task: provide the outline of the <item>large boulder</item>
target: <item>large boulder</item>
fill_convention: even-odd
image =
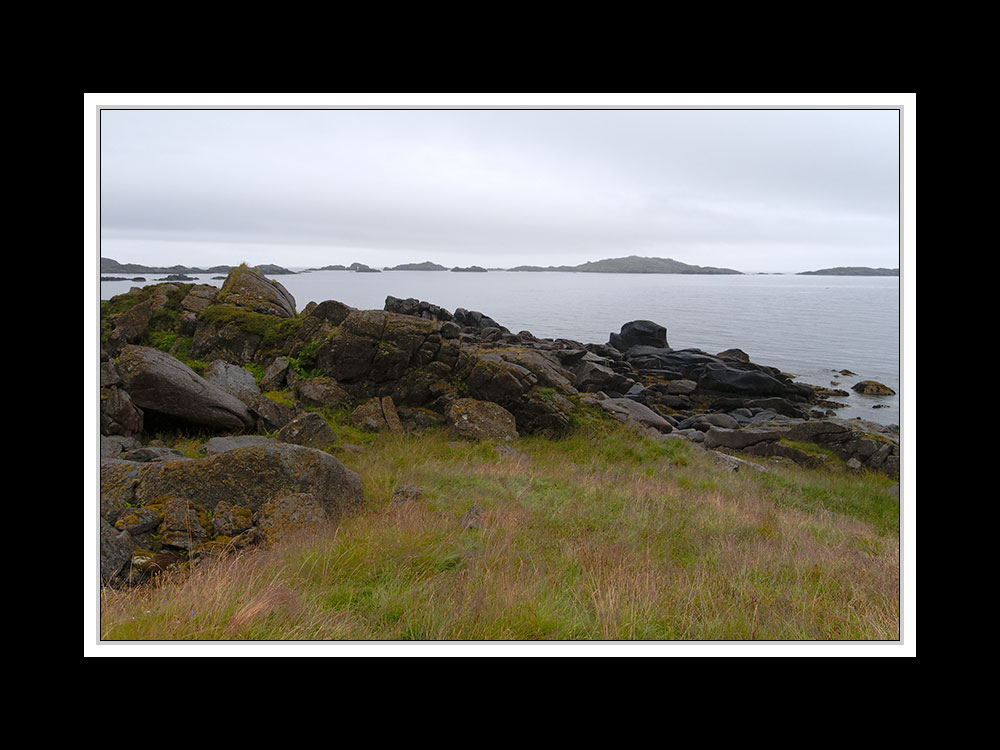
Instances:
[[[649,320],[636,320],[624,324],[619,334],[611,333],[609,344],[621,351],[626,351],[633,346],[640,345],[664,348],[668,346],[666,336],[667,331],[665,327]]]
[[[707,430],[704,443],[706,448],[724,447],[736,450],[740,450],[764,442],[777,442],[782,436],[782,432],[778,430],[760,429],[730,429],[713,426]]]
[[[363,498],[360,477],[328,453],[306,447],[283,443],[275,443],[242,447],[199,459],[141,464],[112,460],[101,465],[101,516],[112,524],[128,507],[161,504],[171,497],[187,500],[209,512],[220,502],[257,511],[272,498],[297,493],[311,493],[332,517],[361,505]]]
[[[207,381],[174,357],[152,348],[129,345],[122,350],[118,360],[118,368],[123,384],[133,403],[145,410],[165,415],[179,421],[218,430],[239,431],[252,427],[255,421],[246,405],[236,397]]]
[[[256,312],[291,318],[296,315],[295,298],[279,283],[266,277],[261,272],[244,265],[231,270],[218,294],[219,301]]]
[[[448,421],[453,431],[462,439],[476,441],[484,440],[504,443],[517,439],[518,435],[514,416],[498,404],[469,398],[461,398],[453,402],[448,409],[447,414]]]
[[[720,364],[709,364],[704,367],[698,381],[699,388],[710,391],[740,394],[750,396],[797,396],[801,398],[808,398],[812,396],[812,389],[808,386],[793,383],[787,380],[783,380],[761,371],[738,369]]]

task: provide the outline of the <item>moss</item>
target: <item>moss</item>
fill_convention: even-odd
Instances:
[[[270,314],[257,313],[226,304],[212,304],[201,314],[200,320],[214,323],[221,326],[232,324],[244,331],[257,335],[261,338],[260,348],[265,350],[279,348],[295,333],[302,322],[302,318],[285,318]]]

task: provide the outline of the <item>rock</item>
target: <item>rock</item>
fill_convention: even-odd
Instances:
[[[349,306],[336,300],[328,300],[320,303],[312,310],[310,314],[335,326],[339,326],[355,308]]]
[[[610,398],[598,402],[599,406],[607,411],[617,420],[628,423],[636,423],[643,426],[651,427],[663,433],[670,433],[673,429],[668,421],[648,407],[633,400],[625,398]]]
[[[135,449],[122,453],[119,458],[125,461],[143,462],[160,461],[189,460],[181,451],[164,447],[150,446]]]
[[[668,347],[666,336],[667,331],[665,327],[649,320],[636,320],[624,324],[619,334],[611,334],[609,344],[624,352],[633,346],[640,345],[664,348]]]
[[[310,528],[319,528],[326,524],[330,519],[324,506],[312,493],[294,493],[277,496],[263,505],[256,516],[256,526],[265,537],[272,540],[288,533]]]
[[[258,435],[244,435],[238,436],[213,437],[206,442],[203,447],[206,453],[210,455],[226,452],[249,446],[273,444],[277,442],[274,438]]]
[[[350,400],[350,395],[331,378],[320,376],[321,377],[296,379],[294,389],[296,397],[305,405],[334,409],[344,404]]]
[[[891,396],[896,395],[895,391],[887,386],[876,381],[868,380],[864,380],[852,385],[851,389],[860,394],[871,396]]]
[[[413,316],[431,320],[446,322],[453,320],[454,316],[447,310],[431,303],[418,300],[414,298],[402,299],[387,295],[383,309],[389,312]]]
[[[248,508],[235,507],[226,501],[221,501],[215,506],[212,517],[212,529],[215,535],[232,538],[250,529],[253,523],[253,512]]]
[[[296,315],[295,298],[279,283],[268,278],[254,268],[243,265],[230,271],[218,294],[218,301],[255,312],[291,318]]]
[[[111,330],[108,335],[107,346],[110,353],[115,354],[124,346],[140,340],[146,333],[150,322],[154,314],[163,308],[168,302],[170,292],[175,290],[179,287],[171,284],[154,285],[136,293],[146,295],[145,299],[133,305],[127,310],[110,318]]]
[[[128,436],[135,436],[142,432],[144,424],[144,416],[142,411],[133,401],[127,392],[121,388],[116,386],[100,388],[100,426],[101,434],[107,436],[115,435]]]
[[[486,510],[477,504],[473,504],[460,521],[460,525],[463,530],[475,530],[481,528],[481,520]]]
[[[739,427],[737,420],[728,414],[716,413],[694,415],[677,424],[679,429],[693,428],[706,433],[712,426],[728,429],[735,429]]]
[[[633,385],[635,381],[617,373],[609,367],[594,361],[580,361],[573,371],[575,387],[580,391],[593,393],[599,391],[608,391],[625,392]]]
[[[119,516],[114,525],[119,531],[125,531],[134,536],[156,529],[162,521],[164,516],[162,509],[155,507],[138,507],[127,509]]]
[[[691,380],[685,379],[671,380],[665,384],[665,393],[671,395],[687,395],[693,392],[697,387],[697,383]]]
[[[289,370],[290,364],[289,360],[284,357],[277,357],[265,371],[260,383],[260,388],[265,391],[274,391],[281,390],[285,387],[286,375]]]
[[[217,360],[204,369],[204,379],[247,404],[252,404],[261,392],[254,376],[250,371],[222,360]]]
[[[770,473],[770,470],[759,464],[713,450],[711,453],[711,457],[714,463],[730,470],[736,472],[744,468],[764,473]]]
[[[262,394],[251,405],[251,412],[257,416],[258,430],[270,432],[282,428],[297,416],[294,408],[278,402]]]
[[[758,443],[776,441],[782,437],[782,433],[777,430],[745,429],[729,429],[713,426],[705,432],[705,448],[726,447],[737,451]]]
[[[368,399],[352,412],[351,421],[354,426],[360,429],[375,432],[385,432],[400,433],[404,431],[391,397],[375,398]]]
[[[423,499],[423,493],[421,488],[413,485],[400,485],[395,488],[390,502],[390,506],[395,507],[401,507],[409,503]]]
[[[135,404],[145,410],[160,413],[183,422],[220,430],[239,431],[253,426],[255,420],[243,402],[197,375],[194,371],[170,355],[152,348],[129,345],[124,348],[119,356],[118,367],[125,389]]]
[[[162,509],[163,519],[158,530],[163,545],[190,550],[210,536],[210,529],[206,527],[209,521],[204,508],[185,498],[169,497],[163,504]]]
[[[305,446],[321,450],[326,450],[332,447],[336,442],[336,437],[331,427],[322,416],[315,412],[307,412],[290,421],[276,433],[277,441]]]
[[[855,458],[867,469],[881,472],[891,477],[898,478],[900,462],[898,434],[885,426],[859,420],[832,419],[810,420],[790,426],[785,434],[790,440],[813,443],[831,450],[845,461]]]
[[[200,314],[212,304],[214,303],[220,289],[212,285],[200,284],[194,286],[184,298],[181,303],[182,309],[196,314]]]
[[[716,356],[722,359],[729,359],[747,363],[750,362],[749,354],[737,348],[732,348],[719,353]]]
[[[530,461],[530,458],[526,454],[522,453],[507,445],[498,445],[495,449],[498,456],[503,459],[508,459],[518,461]]]
[[[123,453],[143,447],[135,437],[116,435],[108,436],[102,435],[100,439],[100,458],[103,460],[118,457]]]
[[[135,546],[131,537],[126,531],[117,531],[102,518],[100,524],[100,540],[99,544],[100,558],[99,569],[102,582],[107,582],[116,576],[131,559],[132,553]]]
[[[742,370],[724,365],[708,364],[703,370],[698,382],[699,388],[712,391],[735,393],[753,396],[787,396],[792,395],[808,398],[812,395],[812,388],[783,381],[764,372],[751,370]]]
[[[452,403],[447,412],[446,416],[453,431],[464,440],[505,442],[518,439],[515,418],[511,413],[498,404],[469,398],[461,398]]]
[[[245,507],[255,511],[275,496],[302,493],[313,494],[332,517],[362,505],[363,496],[360,477],[326,452],[292,444],[276,443],[271,445],[252,445],[194,460],[160,463],[138,464],[111,460],[101,466],[101,516],[113,522],[129,506],[158,504],[163,495],[188,500],[211,512],[221,500],[235,507]]]

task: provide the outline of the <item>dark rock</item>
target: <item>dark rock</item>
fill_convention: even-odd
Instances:
[[[260,388],[265,391],[276,391],[281,390],[285,387],[286,375],[289,371],[290,363],[288,359],[284,357],[277,357],[268,367],[265,371],[260,383]]]
[[[251,411],[257,418],[257,422],[260,430],[269,432],[282,428],[296,416],[296,410],[261,394],[251,405]]]
[[[623,352],[634,346],[639,345],[664,348],[668,346],[666,336],[667,331],[665,327],[649,320],[636,320],[624,324],[619,334],[611,334],[609,344]]]
[[[311,312],[311,316],[324,320],[335,326],[339,326],[347,317],[351,312],[355,312],[355,309],[343,303],[333,300],[329,300],[319,303]]]

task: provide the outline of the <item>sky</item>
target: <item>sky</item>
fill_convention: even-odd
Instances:
[[[900,117],[896,109],[436,109],[103,109],[99,115],[100,254],[126,263],[200,266],[273,263],[293,269],[359,261],[377,267],[429,260],[448,266],[562,265],[628,255],[669,257],[686,263],[755,272],[789,273],[835,266],[899,267]]]

